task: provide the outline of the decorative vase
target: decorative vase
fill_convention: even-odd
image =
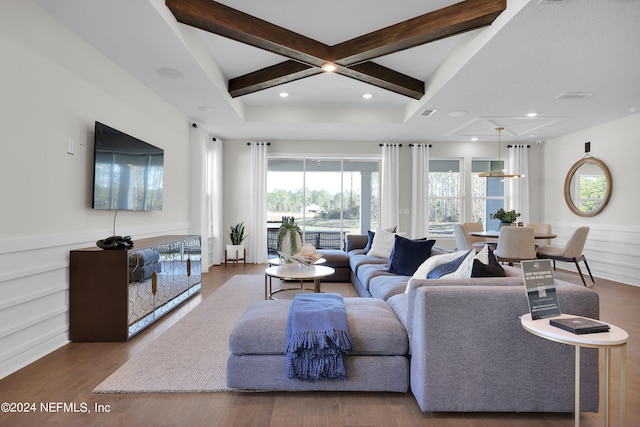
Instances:
[[[293,230],[287,230],[283,236],[279,250],[279,251],[288,255],[293,255],[301,249],[302,245],[302,239],[299,233]],[[295,239],[295,243],[292,244],[292,239]],[[294,235],[292,238],[292,234]]]
[[[502,228],[504,226],[513,226],[513,223],[507,222],[500,222],[499,227]]]

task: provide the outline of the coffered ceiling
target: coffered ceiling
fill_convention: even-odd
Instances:
[[[55,0],[36,0],[42,7],[194,121],[224,139],[258,139],[412,141],[464,141],[476,136],[482,141],[495,141],[495,126],[504,127],[503,142],[530,142],[548,139],[628,115],[640,105],[639,69],[640,65],[640,0],[507,0],[504,12],[504,1],[398,0],[326,0],[322,2],[223,0],[214,3],[208,0]],[[339,67],[336,73],[321,72],[321,64],[334,61]],[[536,117],[524,116],[535,111]]]

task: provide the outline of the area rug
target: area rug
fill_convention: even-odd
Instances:
[[[253,303],[264,299],[264,275],[235,275],[182,319],[134,356],[94,389],[93,393],[147,393],[170,392],[220,392],[229,390],[226,386],[226,363],[229,355],[228,341],[232,328],[249,306]],[[357,296],[350,283],[322,283],[323,292],[339,292],[346,296]]]

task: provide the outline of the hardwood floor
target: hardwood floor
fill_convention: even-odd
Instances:
[[[235,274],[262,274],[265,265],[229,265],[214,268],[204,276],[202,293],[127,343],[71,343],[0,381],[0,402],[35,403],[34,411],[27,413],[0,413],[0,426],[30,426],[38,425],[83,426],[347,426],[388,426],[513,427],[573,426],[573,414],[465,413],[422,413],[411,394],[381,393],[241,393],[93,394],[91,390],[133,355],[171,326]],[[601,319],[623,327],[629,334],[627,373],[626,426],[640,426],[640,323],[638,319],[640,288],[596,278],[594,289],[600,294]],[[619,386],[618,351],[614,349],[613,355],[611,412],[613,425],[619,425],[617,391]],[[603,426],[602,402],[599,414],[581,413],[581,426]],[[571,273],[558,271],[556,277],[582,286],[579,277]],[[42,410],[41,403],[49,407],[49,412]]]

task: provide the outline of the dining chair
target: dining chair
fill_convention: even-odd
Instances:
[[[534,234],[552,234],[552,228],[550,224],[546,224],[542,223],[538,224],[534,223],[526,224],[526,227],[530,227],[534,229]],[[547,245],[551,245],[551,239],[536,239],[536,246],[540,246],[539,247]]]
[[[488,239],[482,237],[472,236],[469,233],[476,231],[484,231],[483,225],[475,222],[466,222],[462,223],[454,224],[454,234],[456,241],[457,250],[468,250],[481,248],[484,244],[488,243]]]
[[[500,230],[496,249],[494,250],[494,254],[499,262],[507,262],[511,265],[522,260],[529,260],[536,259],[536,253],[534,235],[534,231],[532,227],[503,226]]]
[[[554,271],[556,268],[556,261],[570,262],[574,263],[585,287],[588,286],[585,280],[581,269],[578,262],[583,261],[586,267],[593,285],[595,282],[583,252],[589,230],[589,227],[584,226],[577,228],[567,242],[564,247],[548,245],[539,248],[537,252],[538,258],[549,259],[553,261]]]

